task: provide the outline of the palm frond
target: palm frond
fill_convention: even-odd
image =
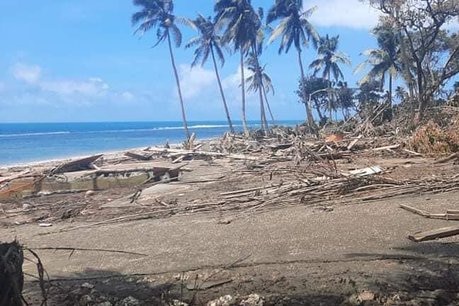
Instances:
[[[173,24],[169,27],[170,33],[171,33],[174,40],[175,44],[176,47],[180,47],[182,43],[182,35],[180,29],[174,24]]]
[[[216,45],[213,46],[213,47],[219,61],[220,61],[222,67],[225,63],[225,59],[224,54],[220,46]]]
[[[193,47],[195,47],[201,44],[202,42],[202,38],[198,36],[193,38],[189,41],[189,42],[185,44],[185,48],[188,48],[186,49]]]

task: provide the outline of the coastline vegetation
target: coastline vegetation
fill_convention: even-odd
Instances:
[[[457,32],[448,30],[448,24],[459,17],[459,6],[455,0],[361,0],[381,12],[377,26],[372,31],[378,45],[377,49],[361,50],[366,59],[355,67],[355,72],[363,72],[364,76],[356,86],[349,86],[341,69],[342,65],[352,65],[349,57],[339,50],[339,36],[321,35],[309,20],[317,7],[307,7],[307,0],[274,0],[265,15],[265,8],[255,8],[249,0],[215,0],[214,5],[214,16],[181,17],[174,15],[174,0],[132,0],[140,10],[132,16],[132,24],[137,26],[136,33],[143,35],[147,32],[156,31],[156,46],[163,42],[167,42],[176,83],[186,137],[191,137],[187,124],[186,110],[175,60],[173,49],[181,47],[183,39],[179,26],[189,26],[199,33],[186,44],[185,48],[195,48],[192,66],[205,64],[210,57],[215,71],[216,79],[230,131],[235,132],[220,76],[218,62],[222,67],[225,62],[225,51],[240,56],[241,114],[244,132],[248,134],[246,107],[246,90],[251,91],[259,95],[261,128],[265,134],[269,133],[267,114],[274,121],[267,94],[274,91],[275,87],[260,59],[267,47],[277,42],[279,55],[287,53],[294,47],[299,67],[299,86],[296,92],[300,102],[305,105],[306,123],[309,131],[317,134],[319,127],[338,120],[338,116],[347,121],[354,114],[358,114],[363,121],[379,112],[384,111],[384,120],[391,121],[396,108],[407,109],[410,115],[409,127],[416,128],[424,118],[428,109],[451,100],[458,90],[459,84],[452,84],[452,80],[459,72],[459,36]],[[310,63],[304,65],[306,50]]]

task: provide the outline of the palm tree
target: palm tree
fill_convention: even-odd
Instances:
[[[402,70],[399,61],[400,45],[396,34],[393,29],[383,25],[375,28],[373,32],[377,38],[379,49],[370,49],[363,52],[363,53],[367,58],[367,60],[359,65],[355,71],[359,71],[363,69],[368,65],[372,66],[368,73],[363,78],[360,83],[368,82],[374,80],[380,81],[380,85],[381,91],[384,86],[387,75],[388,77],[389,105],[392,106],[393,94],[393,80],[398,77],[399,72]]]
[[[271,78],[267,75],[265,71],[265,67],[261,67],[259,63],[258,56],[253,52],[251,52],[247,60],[247,67],[250,72],[251,70],[251,75],[247,77],[246,81],[248,85],[248,90],[254,92],[258,92],[260,101],[261,126],[266,136],[268,132],[268,123],[266,117],[266,113],[264,104],[267,102],[266,93],[270,91],[270,90],[274,91]],[[269,110],[272,117],[272,112]]]
[[[279,50],[279,54],[283,52],[288,53],[292,45],[294,45],[297,51],[299,64],[301,75],[301,80],[305,80],[305,73],[302,60],[302,53],[303,47],[307,45],[309,41],[312,41],[314,47],[316,47],[320,37],[308,19],[314,11],[316,9],[303,10],[303,0],[276,0],[275,4],[270,9],[267,16],[267,25],[277,20],[281,20],[272,33],[270,40],[272,42],[280,37],[281,39]],[[303,100],[305,104],[308,124],[311,129],[318,130],[314,120],[311,107],[308,103],[309,99],[303,90]]]
[[[255,11],[250,0],[217,0],[215,4],[214,9],[218,26],[224,28],[222,40],[223,44],[232,44],[234,51],[239,51],[240,55],[241,79],[242,109],[242,117],[243,127],[246,134],[248,133],[246,114],[245,74],[244,67],[244,59],[250,50],[256,48],[260,32],[261,24],[259,16]]]
[[[310,68],[314,70],[314,77],[320,71],[322,70],[322,77],[330,82],[329,84],[331,85],[331,77],[333,74],[334,81],[337,82],[341,79],[345,79],[344,78],[343,74],[338,64],[344,64],[351,65],[350,60],[348,56],[338,51],[339,41],[339,36],[329,37],[328,33],[325,37],[321,37],[319,44],[318,52],[319,57],[310,64]],[[332,115],[333,103],[333,99],[329,99],[329,117],[331,121]]]
[[[222,49],[221,40],[221,36],[217,32],[216,23],[211,20],[211,17],[206,18],[199,14],[197,18],[193,22],[200,35],[190,40],[190,42],[184,47],[189,48],[195,46],[197,47],[194,53],[195,57],[192,66],[194,66],[200,62],[202,67],[211,55],[215,72],[227,119],[231,132],[234,133],[234,129],[232,123],[225,96],[223,89],[217,63],[216,54],[223,67],[225,61]]]
[[[139,6],[140,10],[132,15],[132,21],[133,25],[139,25],[134,33],[139,33],[143,35],[146,32],[155,28],[157,29],[157,41],[155,45],[156,46],[162,42],[167,40],[172,65],[177,85],[177,89],[180,101],[183,123],[186,136],[189,141],[190,137],[190,134],[187,123],[186,115],[180,83],[172,47],[172,35],[176,47],[180,47],[182,42],[182,35],[176,23],[179,22],[190,24],[186,19],[178,17],[174,15],[174,5],[172,0],[133,0],[134,5]]]

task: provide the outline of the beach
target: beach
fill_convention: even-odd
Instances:
[[[442,298],[443,279],[454,281],[458,276],[454,260],[456,238],[445,238],[440,242],[415,243],[406,238],[418,231],[448,226],[449,221],[423,218],[400,208],[402,204],[433,212],[443,212],[454,208],[454,202],[458,197],[457,164],[434,164],[434,159],[407,152],[390,138],[347,138],[337,143],[326,143],[335,150],[333,162],[319,151],[325,143],[312,138],[301,140],[321,159],[297,163],[298,148],[285,127],[276,137],[248,141],[237,135],[195,143],[192,149],[177,146],[134,149],[107,154],[87,165],[89,169],[59,173],[75,159],[17,167],[1,173],[1,178],[24,172],[23,179],[40,177],[38,173],[48,173],[47,178],[41,180],[40,191],[17,193],[9,199],[2,199],[1,236],[8,240],[16,239],[38,253],[53,283],[60,286],[50,290],[51,305],[63,305],[65,299],[77,304],[89,297],[95,302],[115,304],[130,296],[142,305],[155,305],[166,299],[191,301],[196,294],[200,305],[228,295],[236,301],[260,298],[268,305],[308,303],[341,303],[355,299],[377,299],[391,304],[399,299],[420,303],[426,299],[419,295],[420,290],[434,299]],[[34,279],[26,277],[25,297],[29,300],[40,300],[40,292]],[[36,273],[34,263],[25,262],[24,269],[27,275]],[[372,166],[368,176],[352,175],[353,171]],[[424,273],[435,270],[439,277],[423,278]],[[167,286],[170,297],[165,298],[158,289]],[[336,171],[352,177],[336,176]]]
[[[162,122],[109,122],[55,123],[38,123],[34,124],[20,123],[0,123],[0,167],[17,164],[79,157],[79,156],[125,150],[133,148],[182,143],[185,138],[182,122],[172,121]],[[200,140],[220,137],[228,130],[227,123],[222,121],[190,121],[189,128]],[[287,121],[277,122],[287,126],[295,126],[299,121]],[[242,131],[242,124],[236,121],[234,125],[236,131]],[[253,121],[248,123],[250,128],[257,128],[260,123]]]

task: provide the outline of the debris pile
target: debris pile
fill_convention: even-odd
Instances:
[[[443,128],[433,121],[429,121],[426,125],[421,126],[414,134],[410,142],[411,147],[416,151],[420,153],[427,154],[436,155],[457,152],[459,151],[459,121],[456,121],[455,124],[448,128]]]

